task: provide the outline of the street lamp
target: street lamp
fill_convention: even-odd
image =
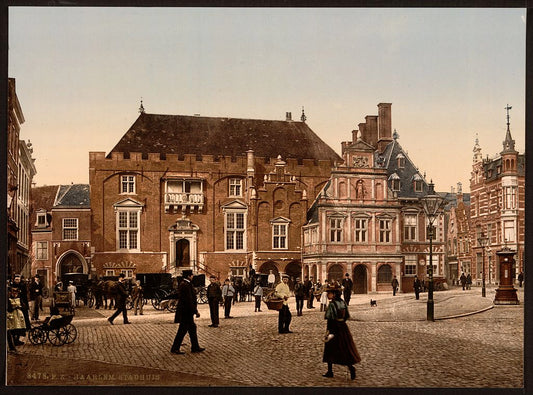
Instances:
[[[445,201],[441,196],[435,193],[434,189],[434,185],[431,180],[428,186],[428,192],[425,197],[420,198],[421,203],[428,221],[427,232],[427,236],[430,242],[430,250],[428,274],[429,279],[428,284],[427,316],[427,321],[434,321],[434,307],[433,292],[434,288],[433,277],[433,264],[432,260],[433,250],[432,252],[433,246],[432,241],[435,237],[435,228],[433,224],[435,220],[439,215],[442,208],[444,207]]]
[[[482,248],[482,297],[486,297],[485,275],[485,258],[484,260],[485,252],[485,248],[487,245],[489,240],[488,237],[486,237],[484,233],[481,233],[478,239],[478,243]]]

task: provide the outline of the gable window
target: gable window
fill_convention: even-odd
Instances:
[[[121,178],[121,193],[124,194],[135,194],[135,176],[131,175],[122,175]]]
[[[415,214],[405,214],[404,219],[404,238],[405,240],[414,241],[416,240],[417,226],[417,215]]]
[[[48,258],[48,242],[46,241],[37,241],[36,244],[36,259],[39,260],[47,260]]]
[[[354,223],[355,234],[354,235],[354,239],[356,243],[362,243],[367,242],[368,220],[367,218],[355,218]]]
[[[43,211],[37,213],[37,220],[35,226],[39,228],[47,227],[48,225],[46,211],[43,210]]]
[[[226,212],[226,219],[225,217],[226,225],[226,250],[244,250],[245,228],[245,212]]]
[[[62,232],[63,234],[63,240],[77,240],[78,238],[78,218],[64,218],[62,222],[63,226]]]
[[[391,224],[392,220],[387,218],[388,219],[379,219],[379,242],[382,243],[389,243],[392,241],[391,234]]]
[[[330,218],[330,241],[333,242],[342,242],[342,235],[343,219],[341,218]]]
[[[242,179],[236,178],[230,178],[229,181],[229,196],[232,197],[241,197],[242,195]]]
[[[286,223],[274,223],[273,226],[273,233],[272,231],[273,237],[273,249],[287,249],[287,233],[288,224]]]

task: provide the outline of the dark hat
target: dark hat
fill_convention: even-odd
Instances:
[[[325,288],[327,292],[332,292],[334,293],[339,292],[339,293],[341,292],[341,288],[337,282],[333,282]]]
[[[184,277],[188,277],[192,275],[193,275],[193,271],[188,269],[187,270],[183,270],[182,272],[182,276]]]
[[[349,273],[346,273],[345,276],[348,277],[349,277]]]

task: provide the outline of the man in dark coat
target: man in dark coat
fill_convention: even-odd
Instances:
[[[131,324],[128,320],[127,314],[126,301],[128,297],[128,294],[126,290],[125,279],[125,274],[121,273],[118,280],[116,284],[116,298],[115,305],[117,309],[112,316],[108,318],[108,320],[112,326],[113,325],[113,321],[122,311],[124,324]]]
[[[396,277],[395,275],[392,280],[391,285],[393,289],[393,296],[395,296],[399,286],[399,283]]]
[[[305,296],[305,291],[304,286],[299,277],[296,277],[296,282],[294,286],[294,293],[296,300],[296,304],[297,316],[302,316],[303,314],[303,307]]]
[[[460,277],[460,280],[462,287],[463,292],[465,289],[466,284],[467,280],[466,276],[465,276],[464,272],[463,272]]]
[[[215,327],[215,328],[219,326],[219,307],[222,300],[222,291],[219,283],[214,275],[210,275],[210,283],[207,289],[207,294],[210,312],[211,322],[212,322],[208,327]]]
[[[191,352],[195,353],[204,351],[206,349],[199,346],[197,334],[197,328],[193,318],[195,314],[197,318],[201,317],[197,309],[197,302],[195,292],[191,282],[193,275],[192,270],[184,270],[182,274],[183,279],[178,288],[178,303],[175,315],[175,322],[180,324],[172,346],[170,352],[176,354],[186,354],[180,350],[180,348],[184,337],[188,332],[191,343]]]
[[[413,285],[414,290],[415,294],[416,300],[419,300],[419,296],[421,288],[421,284],[420,281],[416,275],[415,276],[415,277]]]
[[[343,294],[344,300],[347,306],[349,304],[353,287],[353,283],[349,276],[349,272],[345,274],[345,279],[342,280]]]
[[[519,286],[520,287],[522,287],[522,285],[524,278],[523,272],[521,271],[518,276]]]

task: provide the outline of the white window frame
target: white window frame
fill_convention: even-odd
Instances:
[[[343,242],[343,236],[344,218],[340,217],[329,217],[329,231],[330,239],[329,237],[330,242],[335,243],[339,243]]]
[[[414,277],[417,273],[417,261],[418,263],[417,255],[405,255],[404,274],[407,277]]]
[[[79,221],[78,218],[63,218],[62,221],[62,240],[67,241],[71,241],[78,240]],[[74,231],[76,236],[72,237],[66,237],[66,232],[70,232],[68,231]]]
[[[278,218],[271,221],[272,229],[272,249],[277,250],[287,250],[288,246],[289,224],[290,221],[284,218]]]
[[[392,243],[392,218],[378,218],[379,243],[389,244]]]
[[[106,269],[105,274],[105,276],[115,276],[115,272],[114,269]]]
[[[48,226],[47,215],[46,211],[42,210],[44,211],[37,212],[36,221],[35,226],[38,228],[43,228]]]
[[[411,213],[404,213],[404,240],[409,241],[416,241],[418,238],[418,218],[417,214]]]
[[[354,243],[364,243],[368,242],[368,232],[369,218],[365,217],[354,217]]]
[[[243,183],[241,178],[230,178],[229,181],[229,192],[228,190],[229,197],[242,197]]]
[[[504,231],[504,238],[505,242],[515,242],[516,240],[516,236],[515,221],[511,220],[505,220],[503,221]]]
[[[246,233],[247,215],[246,210],[229,209],[225,211],[224,225],[225,249],[227,251],[244,251],[246,248]],[[239,218],[242,218],[242,226],[238,225]],[[242,243],[242,246],[239,246],[238,243]]]
[[[121,175],[120,178],[120,194],[124,194],[128,195],[132,194],[136,194],[136,179],[135,175]]]
[[[125,278],[133,278],[133,269],[121,269],[121,274],[122,272],[125,276]]]
[[[35,254],[36,260],[48,260],[48,242],[46,241],[36,241],[35,248]]]
[[[117,251],[129,251],[136,252],[140,251],[140,232],[141,208],[137,207],[127,208],[121,207],[116,209],[116,245]]]

